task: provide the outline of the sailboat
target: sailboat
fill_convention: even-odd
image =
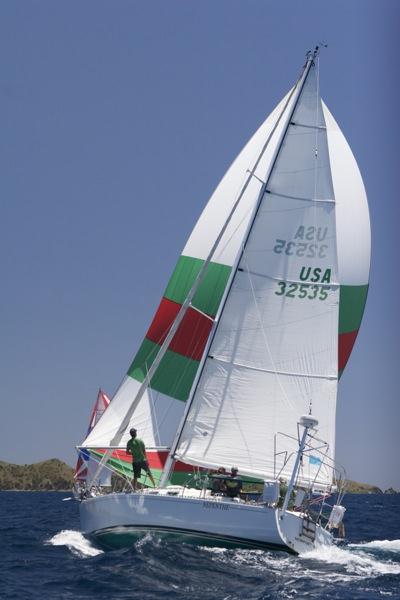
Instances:
[[[370,254],[370,223],[365,189],[354,156],[319,92],[319,48],[309,52],[298,80],[241,151],[210,198],[181,255],[144,340],[106,412],[78,448],[97,455],[98,465],[85,495],[79,500],[82,532],[109,548],[121,547],[150,531],[198,542],[272,548],[298,553],[332,542],[343,518],[344,473],[335,461],[335,423],[338,380],[348,360],[360,326],[368,289]],[[136,428],[156,466],[156,488],[146,484],[138,492],[132,489],[125,455],[125,468],[118,468],[132,427]],[[241,493],[233,497],[211,490],[216,469],[236,467],[243,482]],[[109,467],[125,477],[123,490],[106,493],[99,484],[102,470]],[[173,480],[178,472],[181,476],[180,483]]]
[[[84,449],[78,451],[78,457],[75,469],[74,477],[75,483],[75,489],[79,494],[79,490],[82,486],[86,487],[86,482],[87,480],[91,481],[97,469],[97,463],[95,455]],[[104,413],[110,403],[110,399],[102,389],[99,389],[97,397],[92,409],[90,416],[89,424],[86,436],[90,433],[101,417]],[[111,470],[104,469],[101,474],[98,482],[101,487],[103,487],[111,485]]]

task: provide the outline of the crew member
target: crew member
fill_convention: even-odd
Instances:
[[[224,467],[219,467],[215,476],[211,476],[213,477],[212,482],[212,492],[211,490],[212,495],[219,494],[224,494],[226,491],[226,486],[223,477],[226,476],[226,472]]]
[[[232,466],[230,476],[225,480],[226,492],[226,497],[234,498],[238,496],[241,490],[242,486],[242,482],[238,476],[238,469]]]
[[[136,491],[137,487],[137,481],[141,476],[141,469],[144,469],[148,475],[154,487],[156,485],[148,464],[144,442],[139,438],[137,438],[137,430],[131,427],[130,431],[131,439],[127,442],[126,452],[132,455],[133,481],[133,490]]]

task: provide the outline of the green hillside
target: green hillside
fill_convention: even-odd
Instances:
[[[346,492],[348,493],[355,494],[359,493],[360,494],[370,494],[383,493],[379,487],[357,482],[349,480],[348,479],[347,484]]]
[[[65,463],[57,459],[51,459],[49,460],[28,465],[18,465],[0,461],[0,490],[52,491],[57,490],[71,490],[73,483],[73,476],[74,470]]]

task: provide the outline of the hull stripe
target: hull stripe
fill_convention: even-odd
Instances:
[[[118,547],[118,543],[114,545],[102,540],[103,536],[110,536],[115,537],[132,534],[143,535],[150,531],[161,533],[169,533],[177,535],[183,535],[194,538],[201,538],[207,540],[212,540],[216,542],[233,544],[241,546],[264,549],[282,550],[290,553],[295,554],[293,550],[284,544],[276,544],[242,538],[221,534],[213,534],[208,532],[179,528],[170,528],[161,526],[141,525],[137,527],[130,525],[122,525],[95,531],[90,534],[95,540],[102,543],[109,548]]]

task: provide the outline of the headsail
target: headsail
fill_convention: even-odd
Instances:
[[[235,259],[243,239],[251,213],[262,186],[261,177],[271,160],[272,146],[266,149],[259,164],[208,268],[206,276],[197,292],[187,313],[158,369],[131,420],[149,448],[170,447],[183,412],[212,326],[212,320],[217,312]],[[152,323],[143,342],[113,400],[106,416],[81,444],[88,447],[108,447],[147,373],[179,309],[186,297],[213,244],[224,224],[247,177],[269,136],[273,130],[288,98],[288,94],[265,121],[235,160],[216,189],[199,219],[178,261]],[[127,432],[118,445],[123,449],[129,437]],[[279,127],[274,136],[279,135]]]
[[[300,415],[311,412],[319,420],[318,435],[328,442],[328,456],[334,459],[336,394],[339,372],[338,345],[339,311],[342,316],[342,303],[349,293],[340,286],[352,272],[367,283],[369,264],[369,222],[365,193],[356,164],[340,131],[320,99],[316,64],[313,63],[294,111],[289,113],[290,122],[268,181],[264,196],[248,237],[200,377],[176,454],[184,462],[215,467],[236,464],[242,472],[266,478],[290,477],[297,448],[297,425]],[[331,482],[331,473],[320,469],[320,459],[312,454],[304,457],[299,479],[305,482],[316,479],[322,484]],[[349,241],[359,233],[363,237],[362,250],[351,268],[346,265]],[[346,170],[346,182],[335,161],[341,151],[350,160]],[[352,291],[361,297],[353,321],[359,325],[365,298],[357,289]],[[358,219],[349,224],[346,218],[356,210]]]

